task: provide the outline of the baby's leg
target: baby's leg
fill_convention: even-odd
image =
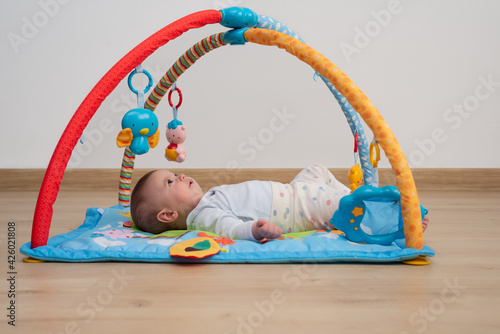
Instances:
[[[314,164],[301,171],[291,183],[295,191],[295,209],[297,213],[294,221],[299,222],[300,226],[297,230],[326,229],[330,230],[335,228],[329,222],[334,212],[338,209],[338,205],[341,198],[350,193],[349,189],[337,180],[327,168],[318,164]]]
[[[319,186],[324,185],[333,189],[337,193],[341,195],[346,195],[350,193],[350,189],[337,180],[334,176],[325,166],[318,164],[312,164],[300,172],[291,183],[298,182],[305,182],[309,184],[319,184]]]

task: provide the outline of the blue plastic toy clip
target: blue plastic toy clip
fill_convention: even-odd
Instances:
[[[226,32],[224,33],[223,38],[225,42],[231,45],[244,45],[247,41],[245,38],[244,33],[249,29],[247,28],[237,28],[239,29],[234,29]]]
[[[258,15],[253,11],[247,8],[241,7],[228,7],[230,8],[221,9],[222,17],[220,24],[226,27],[231,28],[255,27],[258,23]]]

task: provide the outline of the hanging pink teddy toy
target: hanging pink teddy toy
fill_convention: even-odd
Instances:
[[[186,135],[185,127],[181,121],[175,119],[167,124],[166,135],[167,139],[170,144],[166,149],[165,154],[166,159],[170,161],[183,162],[186,157],[186,151],[183,142],[185,141]]]

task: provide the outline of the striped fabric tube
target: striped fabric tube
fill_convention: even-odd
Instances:
[[[124,151],[124,153],[121,168],[119,184],[119,190],[118,199],[119,205],[125,207],[129,207],[130,203],[131,186],[132,180],[132,175],[134,167],[135,159],[135,154],[127,147]]]
[[[150,110],[154,111],[161,100],[168,90],[181,74],[183,73],[200,58],[209,52],[227,44],[223,40],[223,33],[218,33],[205,38],[194,45],[181,56],[172,66],[161,79],[150,94],[146,102],[144,107]]]

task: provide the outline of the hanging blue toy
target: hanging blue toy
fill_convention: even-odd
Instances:
[[[117,145],[120,147],[127,147],[135,154],[140,155],[148,152],[150,147],[153,148],[157,146],[159,139],[158,120],[156,115],[149,110],[141,108],[137,108],[129,111],[125,114],[122,120],[122,129],[118,135],[117,140]]]
[[[118,147],[129,147],[130,151],[137,155],[140,155],[148,152],[150,148],[156,147],[159,141],[159,137],[160,133],[158,129],[158,121],[157,117],[153,112],[142,107],[144,104],[144,95],[151,87],[153,82],[150,74],[139,66],[139,67],[129,74],[128,83],[129,87],[137,96],[139,108],[132,109],[125,114],[122,120],[122,129],[118,135],[116,140]],[[138,92],[132,85],[132,77],[137,73],[143,73],[147,75],[149,79],[149,83],[143,92]]]

